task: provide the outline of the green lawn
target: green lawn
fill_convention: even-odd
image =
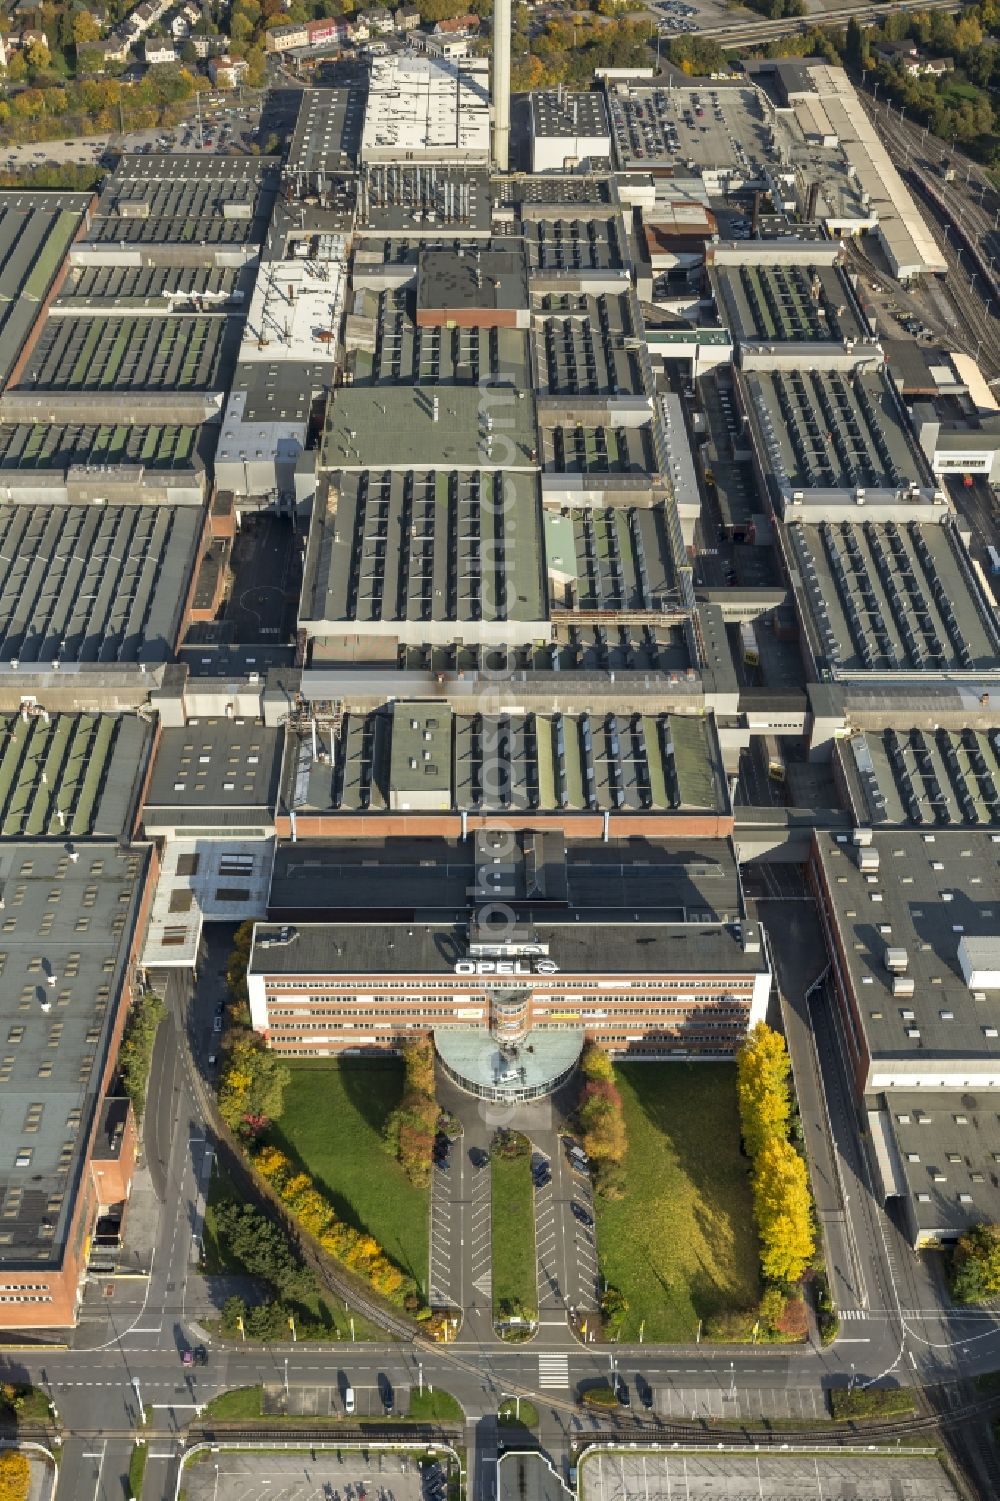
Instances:
[[[635,1341],[642,1320],[646,1341],[694,1341],[700,1319],[753,1306],[759,1297],[758,1244],[753,1224],[747,1161],[741,1154],[735,1087],[735,1065],[725,1064],[627,1064],[615,1070],[623,1100],[629,1141],[625,1194],[621,1201],[596,1200],[600,1271],[608,1284],[622,1290],[630,1303],[621,1339]]]
[[[502,1318],[519,1309],[532,1318],[537,1315],[537,1280],[533,1193],[530,1148],[517,1158],[504,1158],[495,1148],[491,1155],[492,1175],[492,1294],[494,1319]]]
[[[218,1421],[229,1420],[252,1420],[262,1418],[262,1386],[253,1386],[233,1389],[222,1393],[210,1400],[205,1406],[201,1415],[202,1420],[213,1419]]]
[[[382,1143],[384,1122],[400,1098],[403,1080],[402,1060],[291,1060],[291,1081],[285,1092],[283,1114],[270,1130],[270,1139],[302,1164],[329,1199],[338,1216],[355,1227],[369,1231],[401,1268],[413,1275],[426,1295],[428,1276],[429,1190],[414,1187]]]
[[[417,1387],[411,1387],[408,1414],[408,1418],[415,1421],[449,1421],[464,1422],[465,1416],[461,1405],[453,1395],[446,1391],[439,1389],[431,1390],[426,1384],[422,1394]]]

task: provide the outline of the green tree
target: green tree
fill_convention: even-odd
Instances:
[[[1000,1295],[1000,1226],[985,1222],[973,1226],[958,1241],[952,1255],[950,1274],[952,1294],[959,1302],[980,1302]]]
[[[284,1091],[290,1079],[290,1071],[279,1055],[265,1048],[260,1039],[251,1034],[245,1034],[234,1041],[227,1057],[219,1088],[219,1110],[227,1125],[235,1131],[248,1127],[257,1132],[269,1121],[281,1116]]]
[[[131,1101],[137,1118],[141,1120],[145,1106],[146,1092],[156,1034],[165,1013],[165,1006],[162,998],[154,992],[146,992],[133,1004],[128,1017],[119,1056],[119,1067],[124,1091]]]

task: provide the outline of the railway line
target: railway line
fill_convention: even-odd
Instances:
[[[929,209],[928,226],[952,273],[937,282],[937,288],[955,312],[955,325],[946,329],[921,305],[919,316],[966,353],[979,360],[989,377],[1000,377],[1000,275],[1000,197],[988,179],[969,162],[961,184],[946,182],[939,170],[940,144],[926,131],[906,121],[889,106],[864,98],[863,103],[876,120],[891,157],[915,188],[922,204]],[[854,256],[867,262],[863,272],[884,281],[886,275],[854,245]]]

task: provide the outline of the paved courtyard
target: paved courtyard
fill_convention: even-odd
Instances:
[[[189,1464],[184,1473],[184,1486],[188,1501],[278,1501],[422,1501],[425,1495],[420,1468],[409,1458],[368,1452],[367,1464],[361,1452],[301,1449],[279,1454],[225,1451],[210,1453],[198,1463]]]
[[[958,1501],[957,1494],[937,1459],[912,1457],[865,1458],[840,1455],[828,1457],[720,1455],[648,1453],[623,1455],[596,1454],[581,1465],[581,1501],[763,1501],[898,1501]]]

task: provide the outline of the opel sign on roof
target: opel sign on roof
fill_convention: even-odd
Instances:
[[[454,972],[461,975],[487,975],[520,976],[536,974],[553,974],[558,972],[558,966],[551,960],[544,958],[533,959],[505,959],[477,960],[470,959],[455,961]]]

